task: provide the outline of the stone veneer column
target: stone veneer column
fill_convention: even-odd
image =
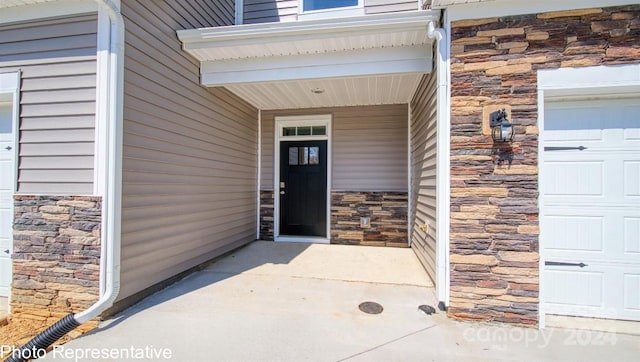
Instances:
[[[274,191],[260,191],[260,240],[265,240],[270,241],[274,240]]]
[[[449,315],[459,318],[508,322],[523,325],[536,325],[538,320],[539,289],[538,250],[538,138],[537,69],[640,63],[640,5],[588,9],[452,22],[451,34],[451,237],[450,241],[451,291]],[[510,106],[517,139],[512,144],[498,145],[481,132],[483,109],[497,106]]]
[[[99,299],[99,289],[101,234],[101,197],[59,196],[34,196],[16,195],[15,200],[13,274],[13,280],[11,294],[11,317],[15,319],[29,319],[43,321],[49,325],[69,313],[82,311]],[[86,323],[77,330],[82,332],[95,327],[96,323]]]

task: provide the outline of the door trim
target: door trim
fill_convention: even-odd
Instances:
[[[274,182],[273,186],[274,198],[274,241],[279,242],[303,242],[329,244],[331,237],[330,231],[331,225],[331,197],[332,163],[332,145],[331,141],[332,127],[332,114],[323,114],[319,115],[291,116],[275,116],[274,136]],[[310,140],[327,140],[327,158],[326,223],[326,237],[308,237],[280,235],[279,229],[280,211],[280,199],[278,194],[280,181],[280,143],[283,141],[307,141]],[[322,136],[318,135],[314,136],[282,136],[284,127],[293,127],[296,126],[326,126],[326,134]]]
[[[16,195],[18,184],[17,180],[19,160],[19,134],[18,130],[19,124],[20,90],[21,76],[21,71],[5,73],[0,73],[0,103],[7,103],[11,104],[12,130],[13,153],[12,178],[12,194]],[[14,203],[10,201],[10,214],[14,215]],[[12,241],[9,246],[10,255],[12,255],[14,250]],[[9,285],[7,297],[11,298],[11,286]],[[10,268],[9,280],[12,280],[13,274]],[[11,311],[9,306],[8,312]]]

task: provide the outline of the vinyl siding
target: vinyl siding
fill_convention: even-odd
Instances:
[[[232,11],[222,12],[202,11],[203,1],[150,1],[124,1],[122,7],[126,27],[123,174],[122,249],[122,290],[118,298],[122,299],[241,245],[254,240],[256,234],[257,110],[222,88],[207,89],[199,84],[199,64],[181,49],[174,30],[204,26],[231,25],[233,21]],[[226,7],[231,10],[233,5],[230,1]]]
[[[371,14],[390,13],[397,12],[414,11],[418,10],[418,0],[364,0],[364,6],[366,14]]]
[[[244,10],[243,15],[245,24],[275,22],[297,21],[299,0],[244,0]],[[364,0],[364,9],[366,14],[374,14],[407,11],[413,11],[418,9],[418,0]]]
[[[432,279],[436,281],[436,183],[437,115],[436,111],[437,101],[436,92],[437,88],[435,70],[434,72],[424,76],[411,103],[412,118],[411,125],[412,197],[410,201],[413,210],[410,216],[412,228],[411,236],[413,249]],[[426,223],[429,227],[428,233],[419,228]]]
[[[95,121],[97,23],[95,14],[36,21],[0,27],[0,72],[21,71],[21,82],[18,191],[23,194],[88,195],[93,193]]]
[[[298,12],[298,0],[244,0],[243,24],[249,24],[258,23],[277,22],[296,21]]]
[[[407,105],[383,105],[381,106],[322,108],[302,110],[266,111],[262,113],[262,177],[261,190],[273,190],[274,121],[276,116],[323,114],[332,114],[332,191],[407,191]]]

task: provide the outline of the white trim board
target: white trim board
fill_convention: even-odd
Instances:
[[[637,4],[637,0],[543,0],[530,1],[514,0],[494,0],[496,1],[481,2],[451,5],[446,7],[449,21],[472,19],[492,18],[496,17],[527,14],[534,14],[546,12],[603,7],[609,7],[623,5],[632,5]]]
[[[412,73],[429,73],[432,69],[432,52],[429,46],[412,46],[410,47],[400,47],[356,50],[340,52],[284,56],[278,57],[254,58],[212,61],[205,61],[201,63],[201,84],[208,86],[220,86],[236,84],[252,84],[258,82],[263,82],[344,77],[355,77]]]
[[[550,98],[562,98],[575,96],[586,97],[593,95],[601,96],[606,95],[619,97],[628,94],[633,94],[637,95],[640,91],[640,64],[633,64],[629,65],[597,66],[583,68],[563,68],[551,70],[538,70],[538,89],[545,91],[545,97]]]
[[[7,103],[11,105],[12,128],[13,162],[11,173],[12,183],[12,196],[9,202],[9,215],[14,215],[14,209],[13,196],[17,192],[18,180],[17,180],[19,160],[19,125],[20,93],[21,73],[18,71],[7,73],[0,73],[0,100],[3,104]],[[10,255],[13,254],[13,245],[11,242],[8,249]],[[11,297],[11,288],[8,286],[7,294],[2,296]],[[13,275],[11,267],[9,271],[8,279],[11,280]],[[12,263],[10,257],[8,262]],[[10,313],[10,305],[8,310]]]
[[[275,134],[274,141],[274,158],[273,162],[274,166],[273,175],[274,182],[273,186],[274,200],[274,241],[281,242],[301,242],[329,244],[331,237],[331,203],[332,157],[332,146],[331,142],[332,128],[332,114],[325,114],[321,115],[295,116],[275,116],[274,130]],[[280,174],[280,141],[294,141],[317,140],[327,140],[327,161],[326,220],[326,238],[310,236],[308,237],[300,236],[279,236],[280,206],[279,194]],[[295,126],[326,126],[326,135],[310,136],[296,136],[282,137],[282,128]]]

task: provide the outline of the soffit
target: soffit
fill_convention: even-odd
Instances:
[[[300,21],[295,22],[258,24],[185,30],[177,32],[185,50],[201,62],[201,84],[208,86],[224,86],[258,108],[263,109],[277,109],[408,103],[422,75],[432,70],[432,40],[427,37],[427,26],[430,21],[439,21],[440,12],[428,10],[391,14],[371,15],[347,18]],[[312,93],[313,88],[325,90],[320,94]]]

